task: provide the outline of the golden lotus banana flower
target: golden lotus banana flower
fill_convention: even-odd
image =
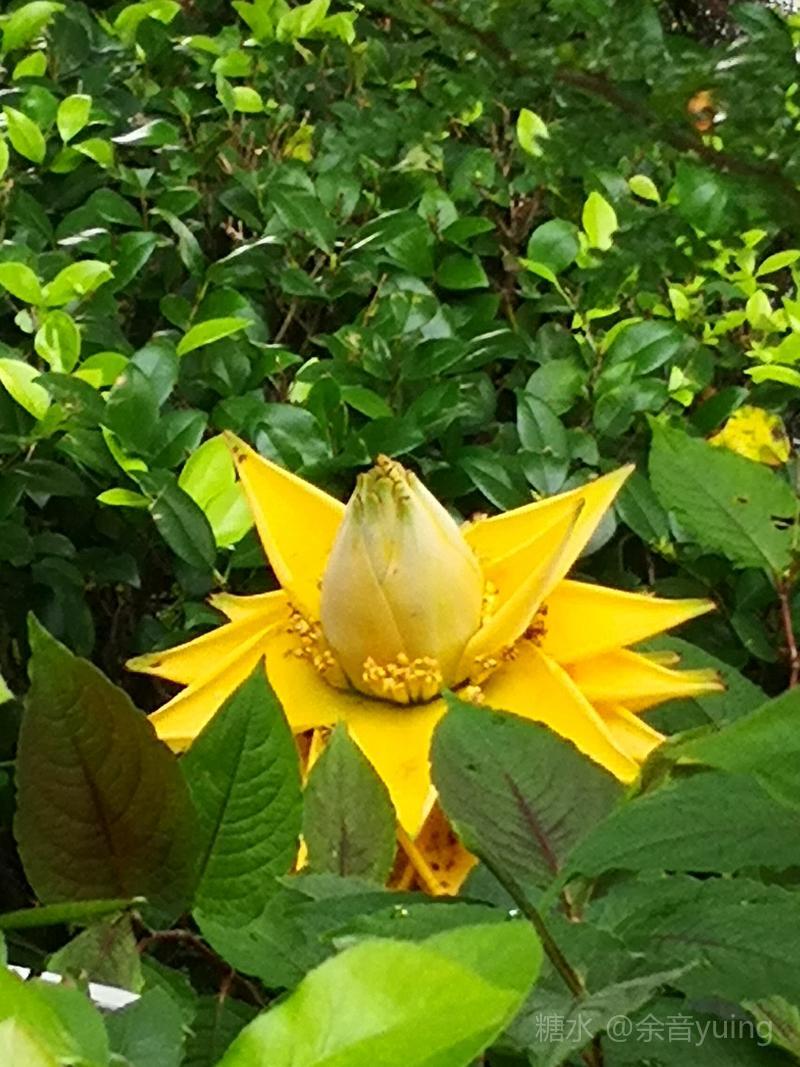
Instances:
[[[321,729],[342,720],[387,787],[396,810],[402,846],[429,889],[454,889],[469,868],[435,804],[428,754],[434,728],[446,710],[441,691],[452,688],[466,699],[546,724],[622,781],[629,782],[662,736],[639,716],[642,711],[668,699],[701,695],[723,687],[713,670],[673,670],[674,661],[627,648],[710,610],[714,604],[702,599],[666,600],[570,580],[565,577],[632,469],[622,468],[574,490],[460,527],[420,481],[398,463],[383,457],[360,479],[348,506],[262,457],[233,435],[227,437],[263,547],[282,589],[253,596],[216,595],[211,601],[230,621],[186,645],[136,658],[127,665],[186,687],[151,717],[159,736],[177,751],[186,747],[261,659],[295,734]]]

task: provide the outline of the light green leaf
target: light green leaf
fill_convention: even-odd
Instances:
[[[7,106],[2,109],[6,119],[8,137],[14,149],[25,158],[37,164],[43,162],[46,152],[46,143],[44,135],[35,122],[22,112]]]
[[[526,108],[522,108],[519,113],[516,125],[516,136],[521,148],[527,153],[533,156],[542,156],[543,150],[538,141],[550,138],[546,123],[535,112]]]
[[[335,728],[322,754],[313,766],[304,793],[303,835],[308,851],[308,864],[311,871],[366,878],[384,885],[392,868],[396,849],[396,816],[387,789],[357,745],[350,738],[345,725],[340,723]]]
[[[206,918],[215,925],[238,928],[258,917],[278,887],[277,877],[287,874],[296,856],[301,825],[302,801],[298,756],[292,734],[277,698],[268,683],[263,663],[258,663],[253,672],[201,731],[181,763],[199,817],[201,863],[193,913],[202,930]]]
[[[4,176],[7,170],[9,163],[9,152],[7,144],[4,138],[0,134],[0,179]]]
[[[781,574],[791,561],[792,525],[798,503],[789,485],[775,471],[725,449],[716,447],[671,428],[654,425],[650,462],[651,483],[663,506],[674,512],[682,526],[703,548],[723,554],[737,567],[761,567],[771,574]]]
[[[612,238],[618,227],[617,217],[613,207],[600,193],[593,191],[588,197],[584,205],[582,216],[582,224],[591,248],[602,250],[607,250],[612,247]]]
[[[109,140],[98,137],[93,137],[74,145],[74,150],[79,153],[87,157],[92,159],[105,169],[111,168],[114,163],[114,146]]]
[[[41,286],[38,277],[32,269],[21,262],[12,261],[0,263],[0,286],[4,288],[13,296],[20,300],[33,305],[40,305],[43,299]]]
[[[307,36],[320,27],[326,17],[331,0],[310,0],[310,2],[298,5],[283,13],[277,22],[276,35],[278,41],[293,41]]]
[[[236,481],[235,469],[230,450],[221,434],[204,442],[187,460],[178,479],[179,485],[204,511],[214,497],[232,487]]]
[[[800,250],[793,249],[789,249],[768,256],[760,265],[755,273],[755,277],[761,277],[768,274],[776,272],[793,264],[800,258]]]
[[[97,497],[98,502],[109,506],[128,507],[140,509],[147,509],[150,503],[147,497],[134,491],[123,488],[113,488],[100,493]]]
[[[47,56],[43,51],[36,51],[26,56],[15,65],[12,76],[12,81],[17,81],[25,78],[38,77],[42,77],[46,74],[48,61]]]
[[[773,365],[768,364],[744,369],[746,373],[757,384],[767,381],[775,381],[800,388],[800,372],[793,368],[780,365]]]
[[[85,127],[88,121],[92,103],[92,96],[83,94],[73,94],[62,100],[58,108],[56,119],[57,128],[62,139],[65,143],[69,142],[77,133]]]
[[[0,382],[12,398],[36,419],[40,420],[44,418],[50,406],[50,396],[46,389],[35,381],[40,375],[40,371],[24,362],[3,357],[0,361]]]
[[[3,25],[2,50],[6,53],[23,47],[41,32],[55,13],[64,10],[64,4],[42,0],[33,0],[33,2],[24,4],[6,16]]]
[[[745,308],[747,320],[754,329],[768,332],[776,329],[773,317],[773,310],[767,292],[759,289],[752,294],[747,301]]]
[[[156,737],[152,726],[123,691],[114,686],[95,666],[75,656],[30,617],[31,683],[21,727],[16,768],[18,800],[14,829],[26,875],[43,903],[141,896],[173,918],[185,906],[194,883],[195,821],[188,793],[175,757]]]
[[[53,370],[65,373],[71,372],[79,360],[81,348],[81,336],[79,328],[74,319],[65,311],[57,310],[48,313],[44,318],[41,325],[34,338],[34,347],[38,355],[51,365]]]
[[[0,1061],[10,1067],[59,1067],[59,1062],[50,1053],[46,1046],[40,1042],[31,1030],[27,1029],[12,1017],[0,1023]]]
[[[143,2],[129,4],[124,7],[115,20],[113,26],[115,32],[126,44],[132,44],[135,39],[138,28],[142,21],[147,18],[151,18],[168,25],[181,9],[181,4],[175,0],[143,0]]]
[[[643,174],[637,174],[632,176],[628,180],[628,185],[632,193],[642,199],[657,203],[660,203],[661,198],[658,190],[651,178]]]
[[[488,1045],[514,1015],[538,972],[542,953],[531,927],[521,922],[460,928],[415,943],[373,938],[348,949],[312,971],[289,998],[257,1018],[241,1032],[218,1067],[378,1067],[407,1067],[411,1064],[465,1067]]]
[[[193,326],[184,336],[178,344],[176,351],[179,357],[200,347],[214,342],[237,333],[251,325],[251,321],[236,317],[226,317],[207,320]]]
[[[248,86],[232,86],[232,98],[233,110],[245,113],[259,113],[263,111],[263,101],[258,91]]]
[[[49,306],[61,306],[89,294],[114,276],[109,263],[97,260],[85,260],[71,264],[60,271],[53,280],[44,287],[44,301]]]

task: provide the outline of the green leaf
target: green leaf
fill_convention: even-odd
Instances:
[[[278,20],[276,28],[276,36],[279,41],[293,41],[309,35],[321,25],[327,14],[330,0],[309,0],[309,2],[295,6],[282,14]]]
[[[618,223],[616,214],[612,206],[600,193],[593,191],[588,197],[584,205],[582,213],[582,225],[589,241],[590,247],[605,250],[611,249],[613,234],[618,230]]]
[[[0,930],[31,929],[55,925],[88,925],[100,918],[126,910],[136,903],[142,901],[138,898],[128,899],[94,900],[45,905],[0,913]]]
[[[124,447],[139,452],[147,453],[158,426],[159,406],[151,378],[134,363],[129,362],[109,393],[102,420],[103,424],[117,436]]]
[[[30,304],[37,305],[41,304],[43,299],[41,286],[37,276],[33,270],[23,263],[12,261],[0,263],[0,285],[16,298]]]
[[[636,470],[626,482],[615,502],[615,507],[619,516],[642,540],[651,545],[658,546],[668,544],[670,537],[670,531],[668,515],[656,496],[646,476]]]
[[[22,361],[11,359],[0,359],[0,383],[14,400],[38,421],[44,418],[50,406],[50,396],[46,389],[35,383],[41,372]]]
[[[135,41],[137,31],[142,21],[147,18],[151,18],[168,25],[181,9],[181,4],[175,0],[142,0],[142,2],[127,4],[116,17],[113,26],[115,32],[126,44],[131,44]]]
[[[781,574],[791,562],[792,526],[797,506],[792,489],[780,476],[765,466],[672,429],[655,424],[653,428],[653,442],[650,455],[650,476],[652,485],[663,506],[675,513],[683,528],[706,549],[724,554],[736,567],[762,567],[772,574]]]
[[[10,1018],[0,1023],[0,1061],[13,1067],[59,1067],[59,1063],[42,1043],[27,1029],[14,1019]]]
[[[43,134],[35,122],[22,112],[6,105],[3,109],[7,125],[7,134],[12,146],[20,155],[34,163],[42,163],[46,153],[46,142]]]
[[[3,1051],[3,1042],[17,1041],[16,1048],[20,1047],[19,1034],[9,1038],[9,1030],[2,1028],[7,1021],[12,1021],[27,1035],[36,1035],[36,1055],[42,1057],[39,1061],[24,1059],[0,1060],[7,1067],[38,1067],[38,1062],[49,1065],[79,1064],[83,1067],[106,1067],[108,1060],[108,1044],[100,1015],[85,996],[77,990],[36,981],[25,981],[0,966],[0,1051]]]
[[[689,738],[670,747],[669,756],[680,760],[698,761],[709,766],[735,773],[751,773],[773,794],[788,804],[800,805],[800,784],[797,779],[796,771],[800,750],[797,723],[800,712],[800,692],[795,688],[768,702],[717,732]]]
[[[656,203],[660,203],[661,199],[658,189],[652,179],[646,175],[642,174],[638,174],[631,176],[628,180],[628,185],[632,193],[642,199]]]
[[[46,53],[39,51],[28,54],[15,65],[12,75],[12,80],[17,81],[26,78],[38,78],[46,76],[48,62]]]
[[[202,571],[212,570],[216,559],[216,547],[213,532],[204,513],[178,485],[174,478],[166,472],[139,472],[137,479],[144,490],[151,497],[150,510],[159,533],[175,554],[190,566]]]
[[[108,506],[125,507],[130,507],[140,509],[147,509],[150,503],[147,497],[134,491],[121,488],[113,488],[100,493],[96,498],[99,502]]]
[[[512,715],[479,708],[449,696],[449,711],[437,728],[432,745],[433,777],[443,808],[460,833],[465,845],[497,870],[520,882],[546,886],[558,877],[571,850],[607,814],[620,794],[620,787],[609,774],[547,728]]]
[[[9,163],[9,152],[7,144],[4,138],[0,135],[0,179],[4,176],[7,170]]]
[[[234,86],[232,89],[232,110],[244,113],[261,113],[264,109],[263,101],[259,92],[251,87],[245,86]]]
[[[56,973],[82,981],[92,981],[135,992],[141,991],[143,983],[141,962],[129,915],[119,915],[98,920],[71,940],[49,958],[48,967]]]
[[[800,901],[796,894],[779,887],[741,879],[694,879],[686,877],[673,877],[662,880],[620,887],[619,899],[609,901],[618,917],[613,930],[633,951],[648,952],[657,944],[660,964],[676,963],[686,967],[681,976],[670,982],[693,997],[720,997],[735,1003],[779,994],[796,1003],[800,995],[800,978],[795,964],[800,947]]]
[[[574,262],[580,247],[577,228],[570,222],[560,219],[553,219],[535,228],[527,244],[525,267],[551,281],[559,274]]]
[[[44,289],[44,302],[49,306],[61,306],[90,294],[114,276],[109,264],[98,260],[86,260],[69,265],[61,270],[56,276]]]
[[[75,656],[53,638],[32,618],[30,623],[31,683],[21,727],[17,760],[18,804],[14,827],[26,875],[43,903],[141,896],[159,910],[175,916],[185,906],[194,883],[195,849],[195,822],[188,791],[174,756],[156,737],[152,727],[123,691],[110,683],[95,666]]]
[[[328,252],[332,250],[336,232],[334,225],[317,196],[306,188],[291,185],[287,182],[275,182],[269,189],[267,194],[281,220],[287,228],[304,234],[322,250]]]
[[[207,320],[191,327],[178,344],[177,351],[178,357],[196,349],[237,333],[251,325],[251,321],[236,317],[228,317]]]
[[[184,1030],[181,1009],[163,988],[155,988],[145,992],[139,1000],[107,1015],[106,1022],[112,1052],[122,1058],[127,1067],[180,1067],[183,1060],[184,1046]]]
[[[257,1012],[256,1008],[242,1001],[228,997],[222,1000],[217,996],[203,996],[198,999],[191,1027],[192,1032],[187,1040],[186,1056],[183,1067],[211,1067],[216,1064],[234,1039]]]
[[[19,7],[6,16],[3,25],[2,50],[7,53],[25,46],[42,31],[54,14],[63,10],[65,5],[47,0],[34,0]]]
[[[277,877],[286,874],[296,858],[301,824],[302,800],[297,750],[290,730],[261,662],[199,734],[181,763],[199,816],[201,863],[193,913],[202,930],[206,918],[216,925],[237,928],[258,917],[278,886]]]
[[[539,141],[549,138],[549,132],[547,126],[538,114],[526,108],[522,108],[519,113],[516,125],[516,133],[518,142],[523,151],[533,156],[540,156],[544,153]]]
[[[593,876],[612,869],[642,871],[681,871],[725,873],[759,865],[780,871],[792,865],[800,847],[800,829],[794,808],[785,807],[751,776],[710,771],[675,781],[635,798],[617,808],[579,844],[569,861],[569,870]],[[736,833],[730,833],[731,811],[736,812]]]
[[[794,249],[788,249],[769,256],[761,263],[755,273],[755,277],[761,277],[781,270],[795,263],[800,257],[800,250]]]
[[[475,255],[468,255],[461,253],[452,253],[444,257],[437,270],[436,277],[438,284],[447,289],[456,291],[488,287],[489,280],[479,258]]]
[[[85,94],[74,94],[63,99],[59,105],[56,120],[57,128],[62,139],[66,144],[81,130],[85,127],[88,121],[92,103],[92,97]]]
[[[374,939],[348,949],[311,972],[287,1000],[258,1017],[237,1038],[218,1067],[320,1067],[338,1064],[354,1067],[406,1067],[410,1064],[467,1067],[513,1016],[539,970],[541,952],[533,931],[526,923],[513,923],[458,928],[417,943]]]
[[[74,369],[79,360],[81,348],[81,333],[74,319],[67,312],[55,310],[48,313],[44,318],[41,325],[34,338],[34,347],[38,355],[43,359],[56,371],[68,373]]]
[[[394,809],[386,788],[358,747],[349,737],[346,726],[339,724],[332,733],[324,751],[312,768],[304,794],[303,835],[308,851],[308,867],[313,872],[327,872],[371,879],[383,885],[387,880],[394,861],[396,846],[396,826]]]

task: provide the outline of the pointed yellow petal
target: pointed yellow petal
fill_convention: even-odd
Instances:
[[[602,718],[608,727],[617,745],[638,763],[643,763],[652,751],[664,740],[664,736],[622,705],[610,706],[598,707]]]
[[[504,710],[544,724],[574,744],[581,751],[623,781],[632,781],[638,773],[637,763],[618,747],[611,732],[598,713],[580,692],[565,671],[531,643],[525,642],[519,647],[517,657],[492,675],[482,687],[486,704],[498,710]]]
[[[399,705],[377,700],[328,684],[306,659],[295,655],[293,640],[284,633],[277,633],[268,641],[267,656],[268,677],[280,700],[292,729],[295,733],[345,720],[352,738],[359,746],[387,786],[401,824],[412,837],[416,835],[433,800],[428,754],[433,730],[446,708],[441,699],[425,705]]]
[[[241,596],[222,592],[211,595],[208,600],[212,606],[226,615],[228,619],[235,622],[245,620],[254,616],[267,614],[272,615],[274,610],[287,605],[288,601],[285,593],[281,590],[258,594]]]
[[[547,614],[545,619],[546,633],[542,645],[544,651],[562,664],[571,663],[644,640],[714,609],[714,602],[702,599],[671,600],[606,588],[588,583],[567,580],[558,584],[546,601]]]
[[[479,657],[496,653],[512,645],[527,629],[542,602],[561,576],[563,563],[576,525],[580,520],[582,506],[580,502],[571,511],[562,516],[539,538],[523,548],[521,553],[525,558],[525,565],[519,567],[520,581],[515,575],[511,593],[499,600],[499,605],[469,641],[463,654],[458,673],[459,679],[471,676],[475,672],[476,662]]]
[[[193,640],[166,650],[149,653],[127,661],[126,666],[129,670],[151,674],[184,685],[188,685],[201,681],[218,670],[220,664],[236,653],[244,643],[261,634],[265,634],[286,612],[286,595],[281,593],[281,601],[271,602],[270,609],[255,613],[238,621],[223,625]]]
[[[436,700],[424,705],[400,706],[366,699],[355,712],[348,712],[347,721],[349,732],[386,785],[395,808],[400,825],[411,838],[417,835],[435,799],[435,792],[431,780],[429,754],[433,730],[447,709],[443,700]]]
[[[300,733],[320,727],[334,725],[338,720],[347,720],[351,711],[358,708],[363,703],[372,707],[372,701],[349,690],[329,683],[307,657],[298,654],[298,640],[282,626],[272,632],[266,644],[266,661],[268,678],[280,701],[293,732]],[[332,671],[332,676],[338,680],[337,671]]]
[[[725,689],[715,670],[705,669],[678,671],[659,665],[643,655],[624,649],[620,649],[571,665],[570,674],[574,682],[588,700],[594,703],[609,704],[623,703],[629,709],[640,710],[674,698],[698,696]]]
[[[295,604],[313,619],[319,619],[320,584],[324,568],[345,510],[344,504],[305,481],[264,458],[232,434],[226,434],[227,439],[262,543],[278,581],[289,593]]]
[[[463,846],[449,824],[438,803],[433,806],[417,838],[413,841],[401,830],[398,836],[403,850],[409,859],[410,875],[404,872],[395,888],[410,888],[416,879],[429,894],[436,896],[456,894],[477,862],[477,858]]]
[[[564,516],[572,515],[579,504],[583,502],[583,508],[570,540],[569,558],[564,571],[568,570],[583,549],[624,482],[633,470],[634,466],[628,465],[575,489],[487,519],[483,519],[465,527],[463,533],[484,567],[487,577],[491,578],[492,566],[534,539]]]
[[[264,655],[269,639],[269,631],[259,630],[255,635],[244,641],[238,643],[234,650],[218,661],[214,670],[206,673],[205,677],[187,687],[165,705],[150,716],[158,736],[176,751],[185,749],[216,713],[224,702],[252,672],[258,662]]]

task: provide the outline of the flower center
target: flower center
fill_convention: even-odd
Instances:
[[[363,666],[362,681],[365,691],[379,698],[401,704],[407,704],[425,702],[438,695],[443,687],[443,677],[438,661],[431,657],[419,657],[412,659],[402,653],[397,656],[396,661],[383,665],[379,664],[371,657],[366,659]]]

